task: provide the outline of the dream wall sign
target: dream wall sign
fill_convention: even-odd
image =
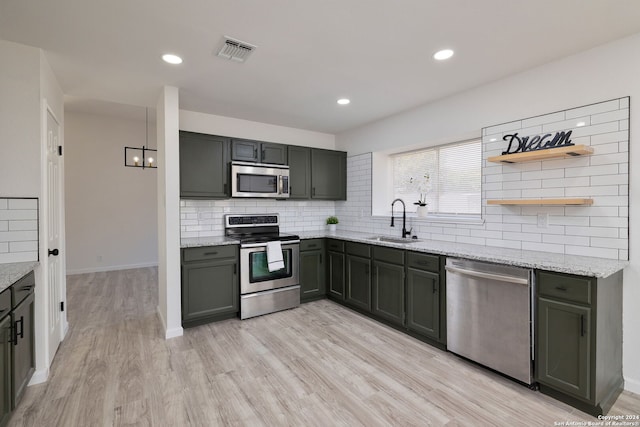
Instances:
[[[555,148],[574,145],[570,138],[573,131],[569,130],[567,131],[559,131],[554,134],[550,133],[547,133],[543,135],[525,136],[523,137],[518,135],[518,132],[511,134],[504,135],[503,140],[508,142],[507,150],[502,152],[503,155],[510,154],[553,148]]]

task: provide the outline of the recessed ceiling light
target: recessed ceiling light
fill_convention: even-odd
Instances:
[[[583,121],[576,123],[576,127],[581,127],[586,125],[587,124]]]
[[[162,59],[166,62],[170,64],[174,64],[175,65],[180,64],[184,61],[179,56],[171,54],[163,54]]]
[[[444,60],[448,59],[452,57],[454,53],[454,51],[450,49],[446,49],[436,52],[433,56],[433,58],[437,60]]]
[[[350,103],[350,100],[346,98],[340,98],[342,99],[338,99],[337,102],[340,105],[346,105]]]

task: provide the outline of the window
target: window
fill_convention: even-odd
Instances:
[[[394,198],[400,198],[407,202],[407,211],[416,211],[415,203],[421,200],[427,202],[429,214],[454,215],[481,215],[481,140],[474,140],[405,153],[396,154],[392,156],[393,168],[393,186]]]

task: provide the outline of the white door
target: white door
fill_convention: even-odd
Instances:
[[[62,338],[61,304],[63,300],[62,289],[63,282],[60,249],[61,238],[60,234],[61,222],[61,175],[59,147],[60,128],[59,123],[47,108],[47,214],[48,260],[47,284],[48,290],[48,310],[49,316],[48,320],[49,364],[53,360]]]

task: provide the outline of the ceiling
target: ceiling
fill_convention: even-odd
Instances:
[[[84,99],[153,107],[162,86],[168,85],[180,88],[180,108],[232,117],[335,134],[382,118],[640,31],[640,0],[376,0],[118,0],[106,1],[64,0],[48,1],[0,0],[0,38],[42,48],[66,95],[81,107]],[[224,34],[258,46],[245,63],[236,63],[217,56]],[[431,54],[444,47],[456,50],[452,60],[435,62]],[[164,63],[160,57],[168,52],[180,55],[185,61],[176,67]],[[352,102],[347,107],[335,104],[339,97],[349,97]]]

